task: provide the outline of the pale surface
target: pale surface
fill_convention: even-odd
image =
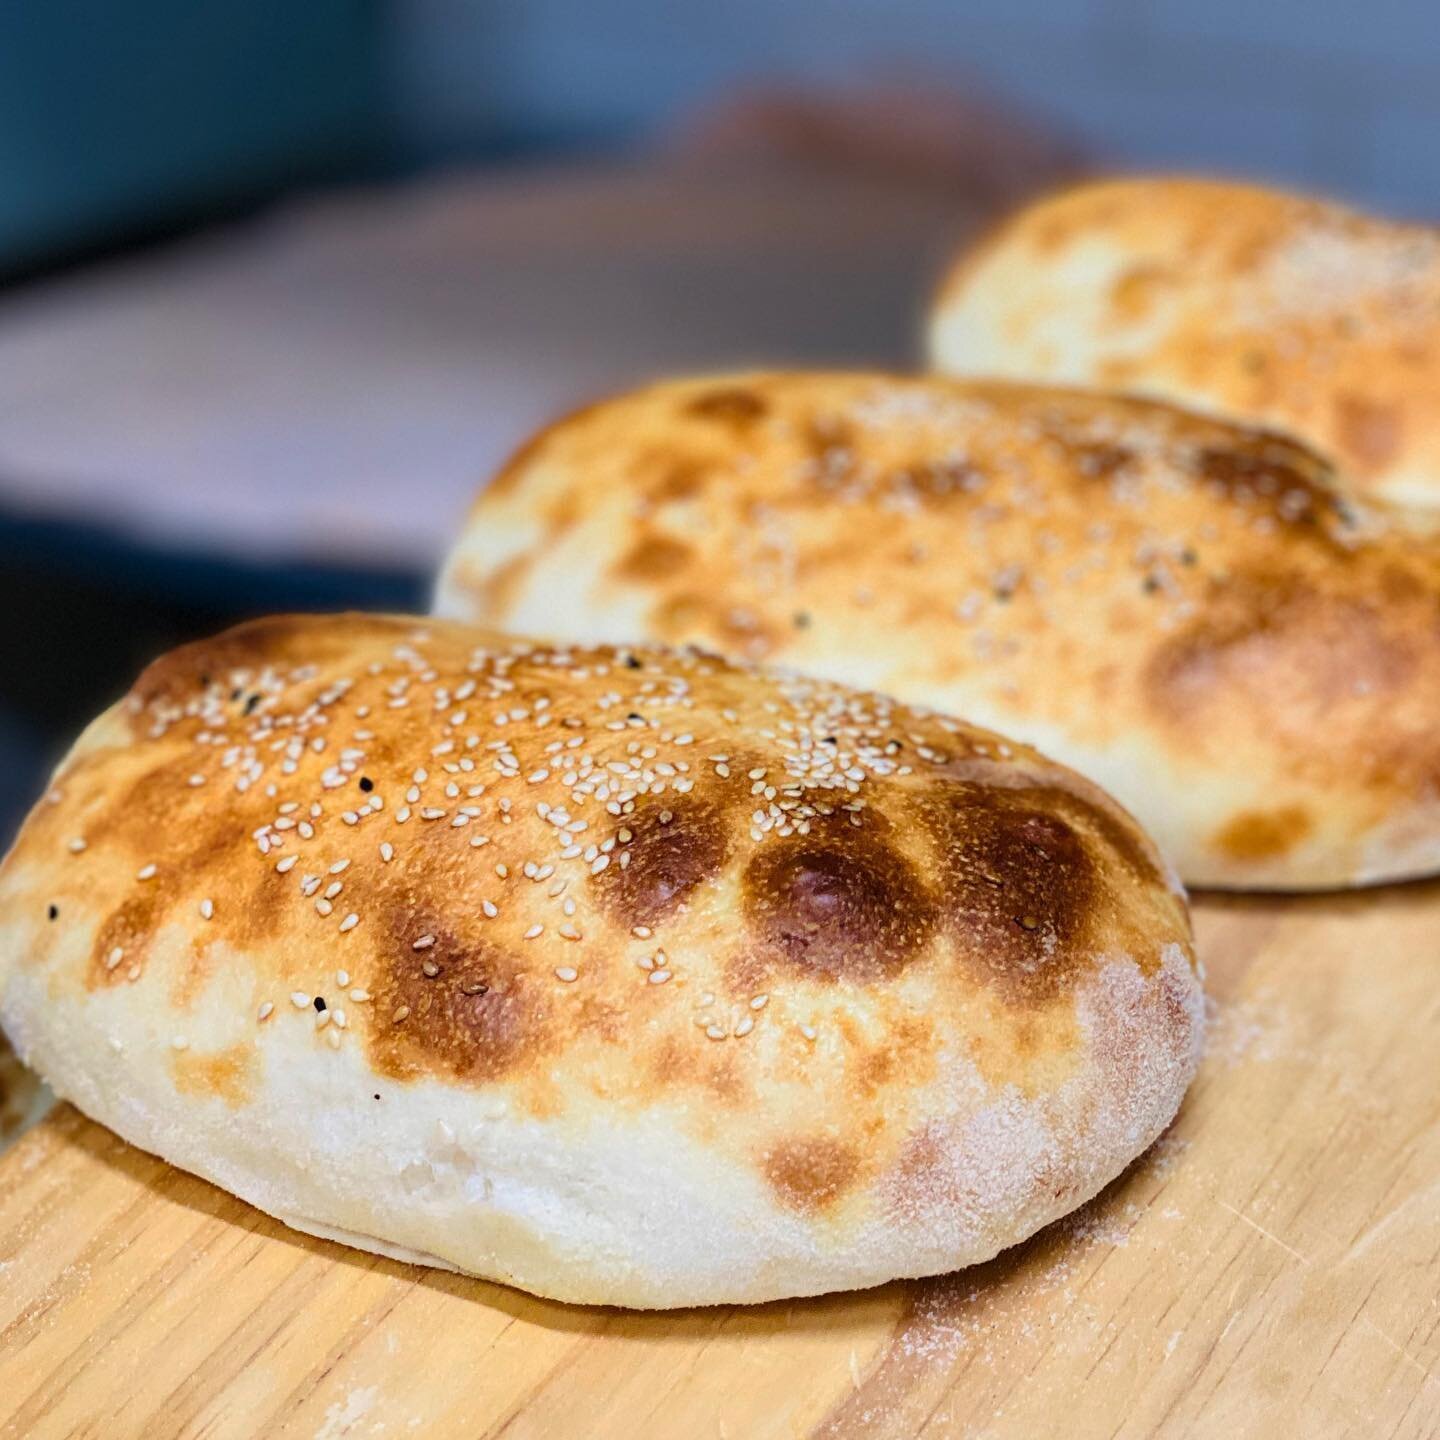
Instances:
[[[1196,916],[1217,1007],[1210,1054],[1171,1134],[1088,1209],[992,1263],[952,1278],[806,1302],[646,1316],[572,1308],[302,1239],[221,1192],[130,1149],[64,1107],[0,1162],[0,1436],[402,1436],[410,1434],[742,1437],[980,1435],[1000,1440],[1063,1432],[1068,1436],[1433,1436],[1440,1407],[1440,1117],[1434,1043],[1440,1021],[1440,883],[1330,899],[1201,901]]]

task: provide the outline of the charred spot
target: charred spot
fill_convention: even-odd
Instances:
[[[374,789],[374,782],[368,776],[361,776],[358,782],[359,789],[365,793],[371,793]]]
[[[608,866],[589,881],[606,912],[624,925],[656,925],[685,905],[698,887],[716,877],[724,868],[730,849],[728,830],[720,813],[711,806],[693,803],[680,804],[678,796],[667,806],[655,804],[626,817],[622,828],[630,833],[630,841],[618,843]]]
[[[1109,300],[1112,311],[1123,323],[1135,323],[1144,318],[1151,310],[1168,279],[1168,272],[1162,267],[1152,264],[1137,264],[1127,267],[1117,278],[1109,292]]]
[[[1221,487],[1228,496],[1254,506],[1290,526],[1324,540],[1330,540],[1330,527],[1349,528],[1356,520],[1351,510],[1326,482],[1331,472],[1322,462],[1278,438],[1257,434],[1248,446],[1202,446],[1193,453],[1196,474]],[[1301,468],[1307,458],[1314,468]]]
[[[864,825],[851,825],[849,811],[811,821],[811,833],[767,841],[750,862],[744,875],[742,907],[751,944],[750,962],[757,979],[779,966],[816,979],[872,984],[897,974],[925,948],[936,926],[935,908],[917,873],[884,839],[877,816],[866,814]]]
[[[797,611],[793,617],[793,623],[796,629],[809,629],[812,623],[812,617],[808,612],[802,611]]]
[[[133,895],[109,914],[98,929],[87,969],[87,988],[94,989],[125,982],[132,966],[142,964],[157,923],[162,900],[157,891]],[[108,963],[117,949],[122,952],[120,959],[113,964]]]
[[[411,1080],[441,1072],[459,1081],[477,1083],[496,1079],[530,1062],[548,1043],[548,1005],[543,991],[505,950],[482,942],[465,942],[441,922],[413,917],[407,912],[394,918],[388,965],[372,988],[370,1053],[375,1069],[395,1079]],[[437,937],[432,948],[415,952],[411,933],[420,925]]]
[[[1054,804],[1057,792],[1040,789],[1012,791],[952,781],[926,802],[926,819],[937,843],[944,923],[953,940],[958,959],[986,984],[1013,1000],[1040,1000],[1062,988],[1087,952],[1085,938],[1101,896],[1095,863],[1078,828]]]
[[[769,410],[767,402],[753,391],[735,386],[707,391],[692,399],[684,406],[683,413],[701,418],[723,422],[743,429],[764,418]]]
[[[1257,570],[1236,572],[1224,584],[1214,583],[1202,612],[1158,647],[1144,669],[1143,690],[1152,711],[1193,731],[1202,707],[1224,705],[1229,725],[1246,723],[1270,739],[1280,730],[1321,723],[1331,707],[1365,693],[1375,703],[1412,685],[1421,661],[1410,631],[1388,618],[1409,608],[1385,598],[1382,591],[1363,597],[1336,595],[1293,574]]]
[[[59,913],[59,909],[56,904],[52,903],[47,906],[47,917],[49,921],[55,921],[58,917]]]
[[[246,1104],[250,1098],[255,1049],[250,1044],[238,1044],[224,1050],[208,1053],[189,1051],[177,1054],[172,1059],[172,1076],[175,1089],[182,1094],[219,1099],[234,1109]]]
[[[823,1210],[836,1202],[853,1183],[859,1168],[859,1157],[852,1148],[831,1137],[820,1135],[782,1140],[771,1146],[761,1157],[760,1164],[766,1180],[779,1201],[790,1209],[802,1211]]]
[[[228,676],[234,670],[251,670],[269,663],[283,664],[299,644],[312,638],[315,627],[298,617],[276,616],[248,622],[214,637],[178,647],[152,662],[139,676],[132,691],[145,705],[160,700],[179,701],[210,685],[213,676]],[[341,627],[327,637],[327,644],[341,649],[347,643]],[[246,692],[243,687],[230,691],[231,703],[239,703]]]
[[[1103,480],[1111,477],[1131,464],[1135,458],[1134,451],[1122,446],[1108,443],[1079,443],[1072,441],[1066,445],[1073,457],[1076,470],[1083,477]]]
[[[818,465],[822,479],[848,468],[851,460],[855,438],[853,426],[841,416],[820,413],[811,417],[805,427],[803,437],[805,446]]]
[[[665,580],[686,569],[695,559],[694,552],[685,544],[663,536],[651,535],[640,539],[617,563],[615,573],[622,578],[639,581]]]
[[[1302,806],[1289,806],[1277,810],[1241,812],[1225,825],[1216,837],[1216,843],[1222,852],[1238,860],[1260,860],[1277,858],[1288,853],[1307,836],[1312,828],[1311,818]]]

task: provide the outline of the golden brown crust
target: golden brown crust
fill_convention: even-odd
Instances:
[[[369,1073],[397,1083],[505,1089],[525,1115],[552,1121],[599,1100],[613,1117],[686,1100],[692,1131],[756,1173],[785,1209],[827,1213],[883,1176],[924,1114],[925,1091],[959,1046],[994,1083],[1049,1094],[1084,1060],[1076,997],[1118,956],[1153,978],[1168,947],[1189,954],[1188,920],[1147,842],[1118,807],[1060,768],[983,730],[826,684],[770,677],[707,655],[637,648],[544,646],[452,623],[352,616],[263,620],[169,654],[146,670],[127,699],[89,731],[30,818],[0,874],[10,968],[44,978],[61,1009],[121,986],[149,994],[154,1022],[186,1038],[189,1026],[231,1016],[249,1038],[208,1049],[187,1040],[168,1060],[175,1093],[242,1108],[266,1074],[260,1046],[266,1027],[303,1025],[315,1049],[358,1047]],[[1175,1057],[1189,1055],[1190,1036],[1175,1032]]]
[[[932,349],[938,368],[955,373],[1118,388],[1285,430],[1333,456],[1357,491],[1418,509],[1440,506],[1440,231],[1363,215],[1317,198],[1210,180],[1165,177],[1107,180],[1064,191],[1031,205],[957,262],[938,294],[932,319]]]
[[[857,375],[769,374],[674,382],[627,395],[545,431],[505,473],[504,487],[482,494],[440,584],[440,609],[526,630],[697,643],[871,686],[1017,732],[1105,783],[1161,837],[1193,883],[1323,886],[1427,869],[1440,862],[1440,592],[1440,546],[1344,494],[1327,464],[1296,443],[1151,402],[1015,384]],[[504,596],[489,580],[504,571]]]

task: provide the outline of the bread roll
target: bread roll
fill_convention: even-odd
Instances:
[[[1184,903],[1132,820],[1085,780],[984,730],[828,684],[771,677],[700,653],[547,647],[445,622],[349,616],[266,619],[166,656],[84,734],[0,869],[0,1017],[22,1053],[71,1101],[121,1134],[310,1233],[567,1299],[648,1307],[763,1300],[936,1272],[990,1257],[1091,1196],[1152,1141],[1175,1111],[1195,1064],[1202,1012]]]
[[[1197,179],[1137,178],[1091,184],[1046,198],[1022,211],[957,263],[935,302],[929,340],[935,366],[948,373],[1108,387],[1164,399],[1291,433],[1335,459],[1352,490],[1392,504],[1440,512],[1440,231],[1372,218],[1321,200],[1250,186]]]
[[[1429,872],[1440,865],[1440,571],[1437,544],[1397,530],[1337,493],[1330,468],[1300,446],[1153,403],[1013,385],[858,375],[760,375],[685,381],[636,392],[563,421],[532,441],[479,499],[439,583],[439,611],[589,642],[630,637],[701,644],[883,691],[1017,735],[1098,782],[1138,815],[1192,885],[1294,889],[1355,884]]]

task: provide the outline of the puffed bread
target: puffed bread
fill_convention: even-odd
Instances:
[[[537,645],[445,622],[348,616],[271,618],[168,654],[82,736],[0,870],[0,1021],[61,1094],[129,1140],[213,1181],[299,1229],[401,1258],[460,1269],[563,1299],[653,1307],[771,1299],[936,1272],[987,1258],[1087,1199],[1153,1140],[1173,1114],[1194,1068],[1203,1014],[1183,900],[1134,822],[1094,787],[1034,752],[971,726],[828,684],[772,677],[700,653]]]
[[[1301,446],[1150,402],[1006,384],[858,374],[723,376],[663,384],[590,408],[536,436],[480,496],[443,572],[436,597],[439,612],[583,640],[690,641],[890,693],[1017,735],[1100,783],[1140,818],[1191,885],[1305,890],[1429,873],[1440,860],[1440,547],[1339,494],[1330,468]]]
[[[1086,185],[1050,196],[1022,210],[957,262],[933,305],[929,345],[935,368],[948,373],[1112,388],[1162,399],[1292,434],[1332,457],[1353,492],[1418,511],[1440,511],[1440,230],[1388,221],[1315,198],[1246,185],[1188,178],[1127,178]]]

